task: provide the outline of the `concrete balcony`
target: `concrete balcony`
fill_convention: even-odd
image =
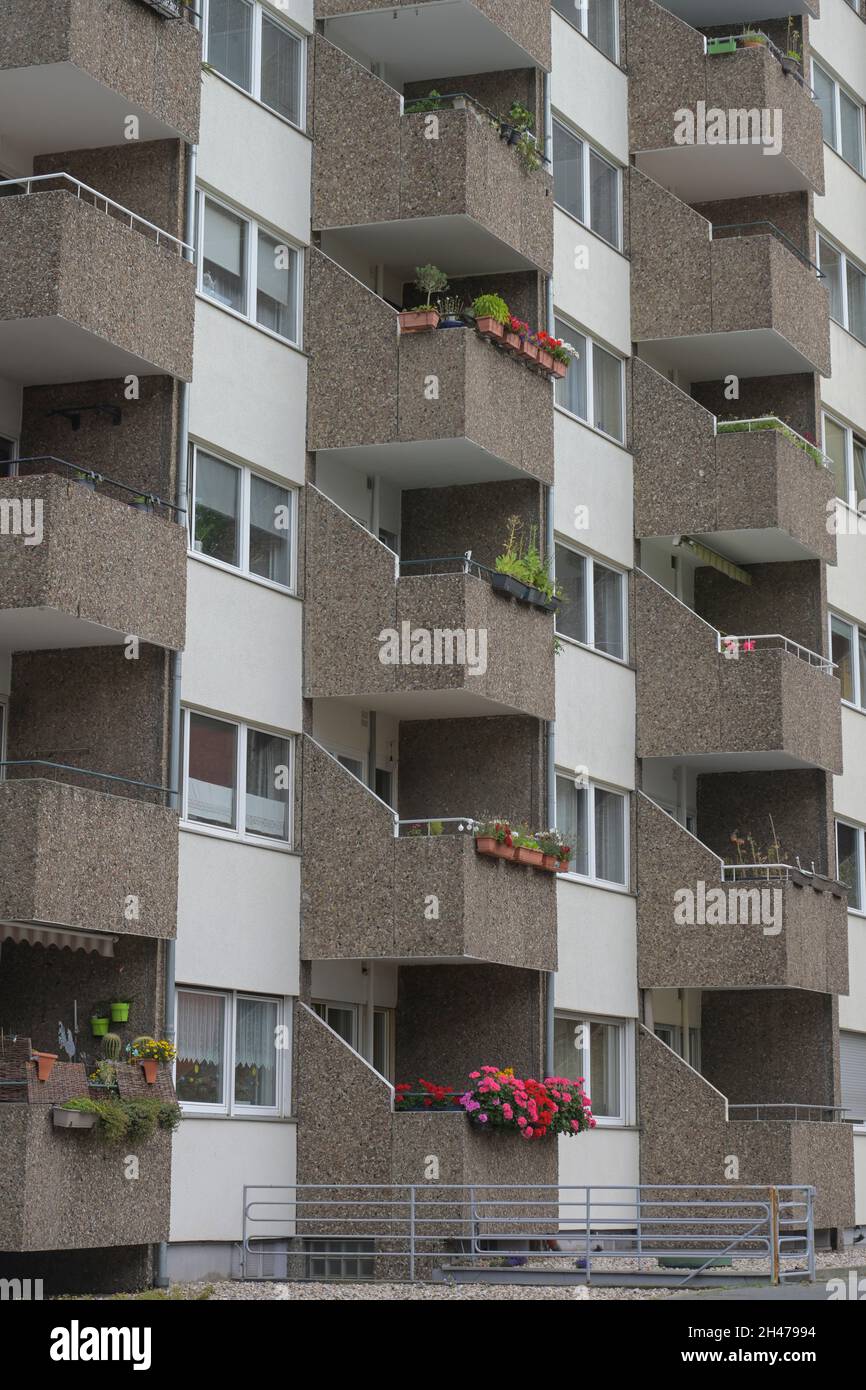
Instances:
[[[556,968],[556,874],[477,855],[472,833],[397,835],[394,813],[309,737],[303,743],[302,895],[304,904],[301,953],[306,960],[367,959],[454,962],[480,961],[540,970]],[[435,897],[438,916],[431,920],[429,907]]]
[[[738,1186],[807,1185],[816,1187],[814,1222],[816,1229],[841,1229],[854,1224],[854,1162],[851,1124],[787,1119],[756,1121],[737,1118],[749,1110],[728,1105],[727,1098],[643,1026],[639,1035],[639,1064],[642,1124],[641,1175],[642,1183],[721,1184],[730,1181],[729,1156],[735,1154],[739,1162]]]
[[[630,138],[638,168],[689,203],[798,191],[824,192],[822,114],[801,74],[787,74],[782,65],[783,56],[771,42],[745,47],[739,43],[734,52],[708,52],[705,37],[671,12],[672,9],[708,9],[697,0],[680,6],[654,4],[654,0],[628,0],[629,107]],[[729,23],[731,8],[765,9],[766,6],[726,6],[726,18],[695,20],[709,25]],[[684,112],[694,119],[690,129],[684,120]],[[761,125],[761,112],[771,125]],[[748,124],[750,112],[758,123]]]
[[[306,488],[305,696],[312,699],[341,697],[363,702],[363,706],[409,719],[520,713],[543,719],[554,718],[554,634],[552,614],[499,596],[491,587],[489,574],[476,565],[470,573],[459,572],[462,566],[441,562],[405,567],[401,578],[398,558],[316,488]],[[421,629],[430,634],[430,661],[418,650],[413,664],[411,634]]]
[[[7,780],[0,782],[0,920],[28,924],[48,924],[82,931],[172,939],[176,934],[178,842],[176,812],[163,806],[164,790],[56,764],[5,765]],[[114,787],[119,794],[93,787]]]
[[[0,291],[0,375],[23,385],[106,379],[134,375],[166,374],[191,379],[195,269],[183,256],[182,243],[63,173],[22,180],[6,187],[22,192],[0,198],[0,239],[4,247],[6,273]]]
[[[638,974],[641,988],[796,989],[846,994],[848,988],[847,903],[842,886],[783,866],[771,873],[750,878],[739,866],[728,865],[647,797],[640,793],[637,804],[638,892]]]
[[[5,577],[0,604],[0,648],[15,651],[58,649],[124,644],[132,633],[142,641],[175,651],[185,644],[186,536],[184,528],[168,518],[174,514],[163,504],[161,513],[136,510],[117,496],[100,495],[70,476],[74,470],[56,460],[22,460],[17,466],[28,475],[0,479],[0,506],[14,521],[20,516],[22,527],[4,527],[0,539],[0,562]],[[46,469],[33,475],[30,469]]]
[[[737,564],[814,559],[836,564],[836,536],[827,526],[828,507],[837,491],[832,471],[816,460],[817,451],[779,421],[770,429],[759,421],[741,429],[717,421],[710,412],[637,357],[632,362],[633,446],[635,465],[635,532],[639,537],[669,540],[685,534],[715,549]]]
[[[662,0],[663,7],[689,24],[698,28],[730,24],[740,26],[747,22],[756,27],[761,20],[787,18],[792,7],[783,0]],[[798,0],[795,10],[796,14],[818,18],[820,13],[820,0]]]
[[[838,774],[842,767],[841,718],[841,688],[829,660],[779,636],[725,638],[667,590],[640,571],[635,576],[635,608],[638,715],[637,751],[640,758],[670,757],[700,765],[702,771],[766,768],[816,767]]]
[[[312,248],[309,255],[307,345],[310,354],[307,427],[308,449],[328,452],[333,462],[364,469],[391,480],[403,489],[508,480],[529,476],[549,485],[553,478],[553,414],[551,383],[469,329],[450,329],[400,335],[398,313],[330,259]]]
[[[457,96],[435,113],[435,140],[426,113],[412,113],[409,101],[405,115],[400,94],[328,41],[317,37],[314,94],[316,141],[313,195],[313,226],[322,232],[322,250],[351,264],[359,255],[369,264],[383,263],[405,283],[414,280],[416,266],[432,262],[445,267],[450,277],[527,270],[553,271],[553,181],[547,165],[529,172],[516,149],[501,138],[497,116],[471,99]],[[448,92],[461,90],[458,78]],[[347,149],[352,148],[351,166],[346,163]]]
[[[454,0],[446,6],[433,0],[399,0],[384,9],[380,0],[315,0],[315,19],[323,21],[326,38],[347,51],[373,56],[383,65],[396,85],[460,72],[476,74],[537,66],[549,70],[551,63],[551,25],[549,0]]]
[[[138,118],[138,139],[145,141],[172,138],[196,142],[198,134],[200,83],[200,33],[185,17],[165,18],[143,0],[125,0],[94,4],[92,0],[6,0],[0,37],[0,127],[10,147],[24,157],[61,150],[92,149],[126,144],[129,116]]]
[[[632,236],[632,335],[659,369],[682,371],[689,381],[722,380],[735,362],[740,376],[768,376],[816,371],[829,376],[830,364],[828,293],[815,268],[765,222],[747,223],[733,235],[714,225],[659,185],[633,169],[630,181]]]

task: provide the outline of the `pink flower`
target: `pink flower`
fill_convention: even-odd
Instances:
[[[486,1114],[482,1114],[478,1116],[478,1123],[483,1124],[488,1123],[488,1118]]]
[[[525,1134],[527,1138],[533,1137],[534,1132],[532,1127],[526,1127]]]
[[[523,1116],[519,1116],[517,1120],[518,1126],[522,1129],[527,1126],[527,1119]]]
[[[474,1071],[469,1074],[470,1079],[476,1080],[480,1077],[480,1071]]]
[[[561,1097],[564,1102],[568,1103],[572,1101],[572,1096],[570,1093],[564,1092]]]
[[[510,1104],[506,1102],[502,1105],[503,1115],[507,1120],[511,1120],[513,1117],[513,1110]]]
[[[571,1120],[571,1126],[573,1131],[578,1132],[580,1131],[580,1126],[578,1120]]]

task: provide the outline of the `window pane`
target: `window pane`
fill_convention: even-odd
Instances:
[[[205,199],[202,291],[220,303],[242,313],[246,312],[246,289],[245,280],[247,224],[241,217]]]
[[[196,713],[190,713],[189,721],[188,819],[227,828],[234,828],[236,824],[236,800],[237,726]]]
[[[620,1074],[620,1029],[616,1024],[589,1022],[590,1055],[589,1082],[588,1092],[593,1114],[597,1116],[618,1117],[621,1113]]]
[[[859,172],[863,170],[862,128],[862,109],[840,88],[840,152],[845,160]]]
[[[836,616],[831,617],[831,656],[837,667],[836,674],[841,683],[843,699],[853,702],[855,697],[853,663],[853,627]]]
[[[337,1033],[350,1047],[355,1047],[355,1014],[353,1009],[329,1005],[316,1005],[316,1010],[332,1030]]]
[[[849,331],[862,342],[866,344],[866,275],[849,260],[847,264],[848,324]]]
[[[858,638],[858,659],[859,681],[858,703],[862,707],[866,708],[866,632],[860,631]]]
[[[237,1000],[234,1069],[234,1103],[239,1106],[276,1106],[276,1030],[278,1022],[278,1006],[276,1001],[239,998]]]
[[[866,502],[866,442],[854,435],[852,443],[853,479],[854,500],[859,510],[862,503]]]
[[[836,480],[837,496],[845,501],[849,501],[849,492],[846,461],[846,432],[844,428],[824,415],[824,451],[833,461]]]
[[[292,248],[259,230],[258,237],[256,322],[293,341],[296,335],[295,293],[297,252]]]
[[[300,102],[301,98],[301,66],[302,44],[299,39],[263,15],[262,26],[262,40],[261,101],[297,125],[301,124]]]
[[[253,7],[245,0],[210,0],[208,18],[207,60],[219,72],[246,90],[251,92],[251,64],[253,25]]]
[[[835,114],[835,99],[834,84],[830,78],[818,65],[814,63],[813,70],[813,82],[816,100],[821,110],[823,125],[823,139],[835,149],[836,143]]]
[[[617,0],[589,0],[588,23],[587,33],[590,41],[615,62],[616,60],[616,12]]]
[[[286,586],[290,584],[290,569],[292,510],[290,492],[256,476],[250,477],[249,570],[254,574]]]
[[[561,545],[555,547],[555,569],[557,582],[563,589],[563,607],[556,612],[556,631],[583,643],[588,642],[586,602],[586,577],[587,561],[585,557]]]
[[[178,1099],[182,1102],[218,1105],[225,1102],[223,1059],[224,1055],[225,1001],[224,996],[179,990],[177,998],[177,1048],[176,1087]]]
[[[617,439],[622,440],[623,436],[622,403],[622,373],[620,360],[593,343],[593,382],[595,426]]]
[[[578,220],[584,221],[582,169],[583,143],[558,122],[553,122],[553,164],[555,201]]]
[[[572,872],[589,875],[588,847],[588,803],[589,789],[585,787],[576,787],[573,778],[557,775],[556,784],[557,828],[562,835],[564,843],[572,849],[570,868]]]
[[[247,734],[247,756],[245,828],[248,833],[284,840],[288,838],[290,781],[289,740],[272,734],[250,729]]]
[[[590,150],[589,161],[591,215],[590,224],[593,231],[614,246],[619,246],[618,174],[615,167]]]
[[[621,659],[625,658],[623,610],[623,575],[596,562],[593,566],[593,596],[594,630],[593,644],[598,650]]]
[[[581,19],[585,6],[586,0],[552,0],[553,9],[576,27],[582,29]]]
[[[565,377],[557,380],[555,391],[556,403],[585,421],[587,417],[586,365],[587,347],[586,338],[561,320],[556,320],[554,332],[556,337],[572,344],[578,353],[578,357],[572,359]]]
[[[556,1017],[554,1023],[554,1046],[553,1069],[555,1075],[574,1081],[584,1076],[584,1045],[587,1026],[585,1022],[573,1018]]]
[[[195,511],[194,548],[203,554],[235,566],[239,564],[239,539],[238,526],[240,470],[199,450],[195,462]]]
[[[595,878],[624,885],[626,880],[625,855],[624,798],[616,793],[595,787]]]
[[[373,1065],[376,1071],[385,1077],[389,1077],[389,1043],[388,1014],[383,1010],[375,1009],[373,1020]]]
[[[822,238],[818,237],[819,266],[825,276],[824,283],[828,291],[829,299],[829,310],[831,317],[844,326],[844,288],[842,280],[842,265],[840,253]]]
[[[863,902],[862,885],[860,879],[859,850],[859,841],[862,831],[837,821],[837,848],[839,880],[845,885],[848,891],[848,905],[856,910],[862,910]]]

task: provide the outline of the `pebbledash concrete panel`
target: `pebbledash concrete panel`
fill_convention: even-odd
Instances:
[[[640,758],[671,757],[705,759],[723,755],[729,768],[734,757],[747,770],[751,754],[774,755],[780,766],[820,768],[838,774],[842,771],[841,692],[839,680],[793,650],[758,643],[752,651],[742,642],[720,652],[718,632],[646,574],[635,575],[635,645],[637,668],[637,753]]]
[[[708,356],[714,345],[699,342],[709,335],[737,335],[742,350],[744,337],[757,333],[774,342],[774,359],[764,347],[761,367],[756,359],[742,375],[768,375],[813,369],[827,376],[830,372],[829,297],[823,280],[778,237],[760,228],[737,235],[713,236],[712,223],[634,167],[630,170],[632,335],[635,341],[662,344],[689,339],[695,379],[720,378],[717,345],[714,356]]]
[[[168,244],[158,246],[150,232],[127,225],[119,218],[66,190],[35,191],[44,186],[33,184],[33,192],[0,199],[0,241],[4,245],[5,273],[0,290],[0,371],[11,379],[26,384],[84,380],[138,372],[145,375],[163,373],[190,380],[192,367],[195,267]]]
[[[172,650],[182,649],[185,637],[186,535],[183,527],[161,516],[137,510],[121,501],[97,494],[76,481],[53,475],[0,479],[0,512],[14,520],[19,515],[32,531],[30,537],[4,525],[0,534],[0,560],[5,578],[0,603],[0,633],[6,619],[31,609],[46,612],[27,616],[37,633],[39,617],[59,615],[92,629],[84,645],[96,644],[101,635],[91,628],[107,630],[119,643],[134,633],[141,641]],[[48,632],[39,638],[40,647],[72,645],[69,621],[55,639]],[[41,532],[32,532],[38,518]]]
[[[556,969],[556,875],[541,870],[478,855],[471,832],[395,836],[393,812],[311,739],[304,739],[302,754],[302,958],[309,959],[475,960],[539,970]]]
[[[739,47],[736,52],[722,55],[707,54],[705,36],[652,0],[627,0],[630,144],[639,165],[653,176],[683,188],[687,200],[808,189],[820,195],[824,192],[823,139],[821,111],[806,85],[784,71],[777,56],[765,45]],[[767,136],[767,145],[751,138],[752,128],[730,128],[731,114],[769,113],[771,125],[756,126],[754,134]],[[686,111],[696,117],[694,134],[686,128],[682,117]],[[724,127],[713,125],[715,112],[724,113]],[[773,139],[773,156],[763,154]],[[706,128],[697,108],[702,102]]]
[[[501,30],[514,44],[519,45],[538,66],[549,70],[551,63],[551,9],[549,0],[458,0],[450,6],[454,17],[445,14],[445,8],[435,0],[396,0],[384,7],[380,0],[315,0],[315,18],[326,21],[342,16],[358,16],[373,12],[426,11],[435,12],[446,26],[451,19],[453,37],[467,31],[460,26],[461,10],[473,12],[489,24]],[[459,66],[459,48],[452,45],[452,66]],[[466,70],[475,72],[480,71],[476,58],[472,59],[477,65]],[[477,38],[478,26],[473,24],[471,32]],[[522,59],[518,66],[526,66]]]
[[[0,880],[0,919],[29,923],[47,923],[78,929],[148,937],[173,938],[176,934],[178,851],[176,811],[130,797],[34,777],[8,780],[0,784],[0,841],[2,861]],[[58,774],[73,779],[76,773]]]
[[[553,479],[553,416],[551,383],[469,329],[435,330],[401,336],[397,312],[333,261],[311,247],[309,261],[306,345],[310,354],[307,437],[309,450],[360,450],[373,445],[377,472],[392,453],[405,468],[405,486],[424,486],[435,482],[476,482],[525,474],[549,486]],[[436,471],[419,480],[411,470],[420,449],[436,459]],[[441,472],[450,458],[453,464],[447,478]]]
[[[726,552],[739,561],[763,559],[769,544],[784,559],[813,558],[836,564],[836,534],[827,526],[828,509],[837,491],[833,473],[777,428],[716,433],[715,416],[639,358],[632,359],[633,448],[635,471],[635,533],[640,537],[668,537],[681,534],[710,538],[724,533]]]
[[[848,947],[847,904],[842,886],[794,872],[789,880],[758,878],[723,883],[721,859],[645,796],[639,794],[637,807],[638,891],[638,977],[641,988],[797,989],[846,994],[848,987]]]
[[[113,0],[113,4],[86,0],[5,0],[0,46],[0,109],[5,133],[12,140],[20,119],[24,143],[36,151],[72,147],[63,140],[74,134],[77,149],[122,143],[129,138],[127,118],[135,114],[140,122],[138,139],[149,140],[169,135],[196,143],[199,123],[201,34],[186,18],[166,19],[140,0]],[[56,121],[56,138],[52,141],[48,122]],[[55,100],[58,91],[66,96],[63,102]]]
[[[461,257],[459,226],[448,226],[444,220],[466,219],[475,259],[480,255],[482,229],[490,240],[489,252],[500,269],[531,266],[550,274],[553,261],[553,179],[544,166],[529,172],[516,149],[501,138],[498,121],[466,99],[459,109],[444,108],[435,112],[435,139],[426,113],[404,113],[400,95],[337,47],[317,35],[315,46],[314,116],[316,144],[313,192],[313,226],[319,229],[364,228],[365,245],[393,235],[393,223],[402,222],[398,235],[407,252],[398,259],[425,263],[437,244],[446,269]],[[475,260],[467,269],[478,269]]]
[[[442,713],[497,713],[497,707],[549,720],[554,718],[554,635],[552,615],[496,594],[488,581],[475,574],[449,573],[397,577],[398,557],[312,486],[306,494],[305,581],[306,698],[362,697],[375,704],[377,696],[411,715],[411,697],[442,696]],[[412,633],[429,633],[431,662],[412,664]]]

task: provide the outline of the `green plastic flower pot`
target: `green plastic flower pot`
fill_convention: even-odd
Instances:
[[[106,1017],[92,1017],[90,1021],[91,1025],[92,1035],[96,1037],[103,1036],[109,1031],[109,1019]]]
[[[111,1003],[111,1022],[124,1022],[128,1021],[130,1007],[129,1003]]]

